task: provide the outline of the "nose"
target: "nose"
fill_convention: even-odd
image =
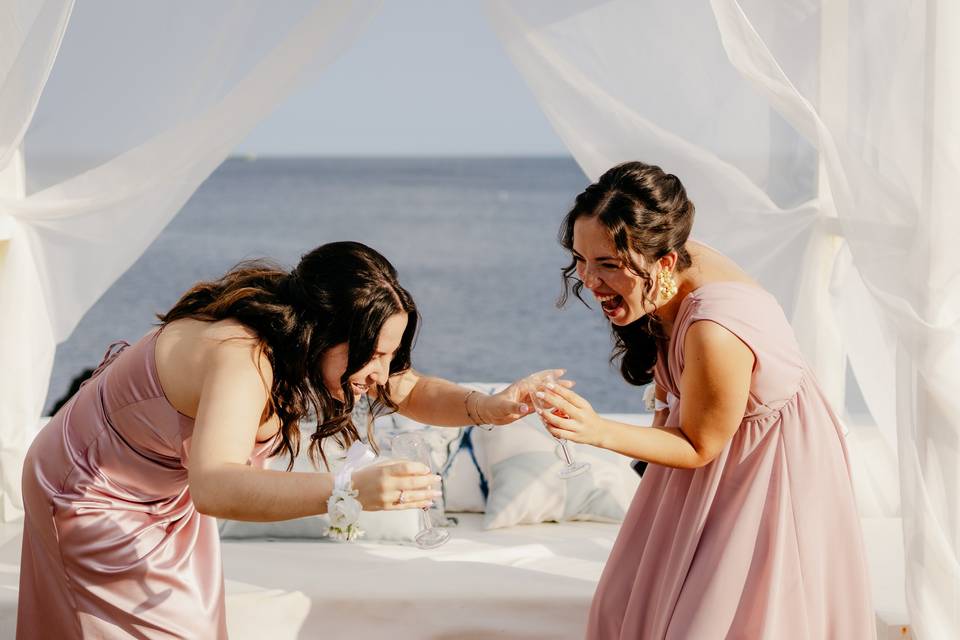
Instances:
[[[582,278],[584,284],[587,288],[592,290],[598,288],[600,285],[600,280],[589,266],[584,266]]]
[[[381,358],[376,363],[368,378],[376,385],[381,385],[385,384],[389,377],[389,361],[385,358]]]

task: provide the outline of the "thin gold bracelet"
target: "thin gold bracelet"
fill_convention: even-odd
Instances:
[[[464,406],[469,422],[475,426],[479,426],[479,422],[475,419],[470,410],[469,405],[469,400],[472,395],[479,392],[473,390],[469,390],[464,399]]]
[[[473,391],[478,394],[478,396],[474,409],[476,416],[475,426],[477,426],[488,431],[493,429],[494,427],[493,423],[484,422],[482,415],[479,408],[480,399],[480,392]]]

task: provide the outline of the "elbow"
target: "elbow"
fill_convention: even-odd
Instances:
[[[228,517],[225,513],[220,502],[217,498],[217,493],[212,489],[215,485],[208,480],[203,474],[195,473],[190,473],[188,480],[188,488],[191,500],[197,512],[204,515],[221,518]]]
[[[710,464],[719,456],[720,451],[707,448],[695,448],[692,456],[689,462],[688,468],[695,469],[704,467]]]
[[[223,515],[213,500],[212,500],[202,492],[197,493],[191,488],[191,499],[197,512],[203,515],[214,517],[223,517]]]

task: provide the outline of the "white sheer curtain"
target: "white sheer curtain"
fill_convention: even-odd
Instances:
[[[556,129],[590,178],[623,159],[641,159],[659,164],[682,177],[698,207],[696,233],[735,258],[775,293],[788,311],[807,354],[835,402],[843,401],[843,360],[847,356],[876,423],[872,471],[879,479],[867,510],[903,517],[908,606],[914,633],[921,638],[960,638],[960,253],[955,249],[960,233],[960,49],[960,5],[950,0],[903,2],[899,0],[652,0],[641,3],[626,0],[486,1],[496,31]],[[884,491],[897,469],[877,467],[895,456],[899,459],[899,497]]]
[[[162,3],[96,2],[0,0],[0,482],[2,518],[10,521],[20,514],[20,472],[25,446],[42,410],[56,343],[66,338],[88,308],[138,257],[194,191],[253,126],[294,89],[307,73],[327,64],[351,44],[381,3],[373,0],[334,3],[221,0],[199,3],[182,0]]]

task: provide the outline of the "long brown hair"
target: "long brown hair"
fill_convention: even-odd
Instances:
[[[343,447],[361,438],[351,418],[354,402],[349,377],[367,364],[373,357],[381,328],[388,318],[398,313],[406,313],[409,319],[400,344],[390,364],[391,375],[411,368],[411,354],[420,318],[411,295],[398,283],[396,270],[380,253],[358,242],[336,242],[322,245],[305,255],[291,272],[268,260],[244,261],[217,280],[195,284],[166,314],[157,314],[163,326],[186,317],[210,322],[232,318],[253,330],[273,370],[273,380],[267,408],[269,417],[276,415],[281,423],[271,455],[289,454],[289,471],[300,448],[300,420],[312,414],[317,418],[316,432],[311,435],[310,454],[315,464],[326,461],[321,442],[331,436]],[[348,345],[348,365],[340,381],[345,401],[336,399],[324,385],[321,366],[322,354],[342,342]],[[380,384],[372,412],[375,416],[397,409],[385,386]],[[369,442],[373,443],[371,419],[366,426]]]
[[[678,253],[677,271],[683,271],[692,264],[685,246],[693,224],[695,209],[679,179],[658,167],[640,162],[625,162],[609,170],[577,196],[574,206],[562,222],[559,239],[562,246],[572,253],[574,225],[580,218],[595,218],[607,229],[622,263],[643,280],[645,301],[657,308],[656,299],[651,300],[646,293],[652,285],[651,274],[634,262],[630,254],[631,249],[651,264],[674,250]],[[621,374],[628,383],[638,386],[646,385],[653,380],[653,369],[658,359],[658,342],[666,338],[658,318],[653,314],[647,314],[627,326],[612,325],[614,346],[610,361],[619,361]],[[557,306],[563,306],[568,299],[570,291],[588,307],[581,295],[583,284],[576,276],[576,259],[562,270],[563,290]]]

